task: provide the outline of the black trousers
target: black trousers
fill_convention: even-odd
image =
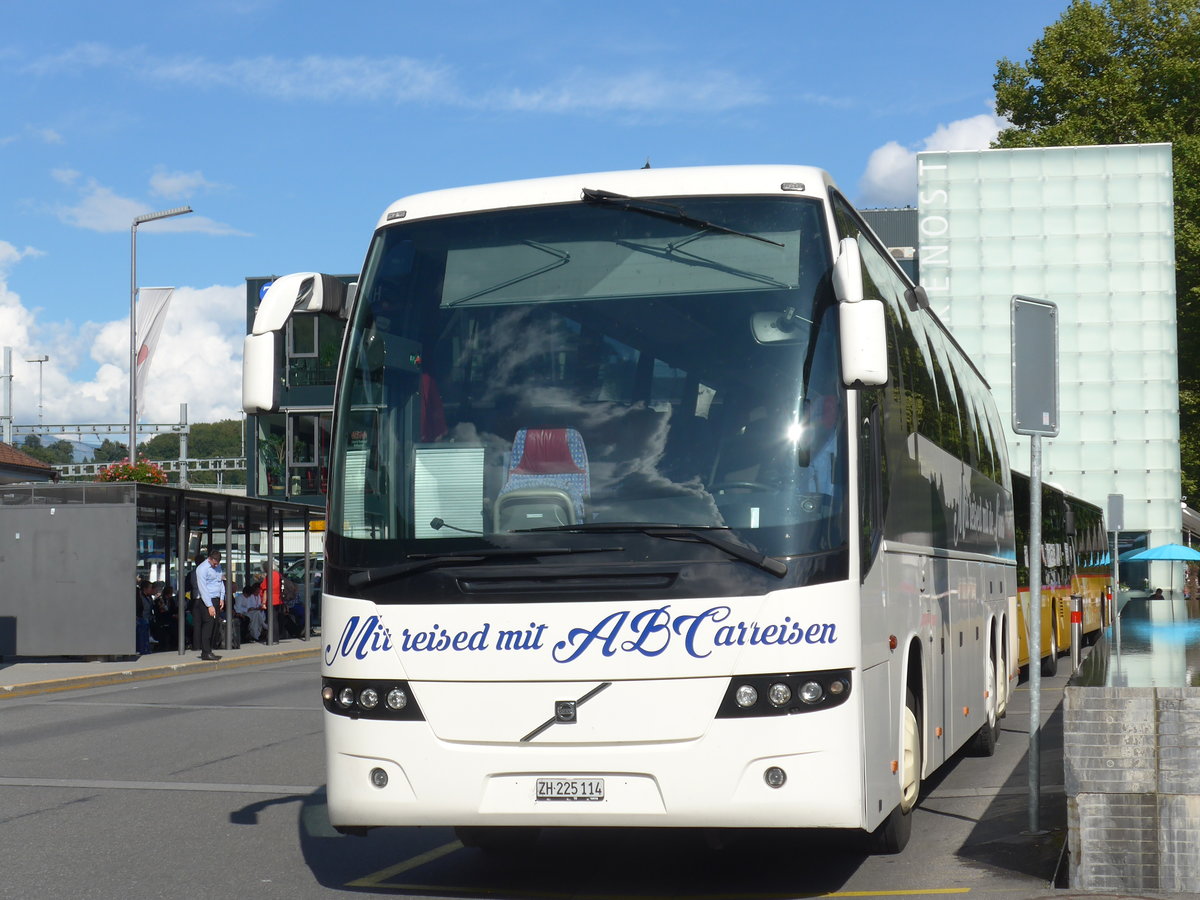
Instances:
[[[193,611],[193,649],[200,649],[203,656],[212,655],[213,651],[212,643],[213,637],[213,632],[216,621],[214,616],[210,614],[209,609],[203,602],[195,604]]]

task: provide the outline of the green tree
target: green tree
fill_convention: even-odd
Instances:
[[[23,445],[19,448],[28,455],[42,462],[52,465],[62,465],[71,464],[74,460],[74,446],[71,442],[60,439],[49,445],[44,445],[40,437],[31,434],[26,436]]]
[[[115,442],[106,438],[94,452],[93,459],[94,463],[113,462],[125,459],[128,455],[128,449],[126,444],[119,442]]]
[[[1013,124],[1000,133],[995,145],[1003,148],[1171,142],[1175,187],[1176,274],[1183,493],[1193,498],[1200,496],[1200,9],[1195,0],[1073,0],[1061,17],[1031,46],[1029,59],[1021,64],[1004,58],[998,62],[995,83],[997,112]]]
[[[237,458],[242,456],[242,423],[238,420],[225,420],[214,423],[198,423],[191,425],[188,437],[188,457],[195,459]],[[139,446],[139,457],[157,461],[169,461],[179,459],[179,434],[160,434]],[[217,472],[190,472],[188,481],[193,484],[212,484],[217,482]],[[227,484],[245,484],[245,470],[237,472],[222,472],[222,480]]]

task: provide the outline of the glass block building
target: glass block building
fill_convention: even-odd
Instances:
[[[1179,542],[1183,523],[1181,510],[1172,167],[1170,144],[1137,145],[969,151],[933,151],[918,154],[917,256],[921,282],[937,312],[989,380],[1004,419],[1011,423],[1010,299],[1016,294],[1051,301],[1058,306],[1060,432],[1042,442],[1043,478],[1103,507],[1109,494],[1124,494],[1126,546]],[[1015,468],[1029,471],[1030,438],[1009,434],[1009,453]]]

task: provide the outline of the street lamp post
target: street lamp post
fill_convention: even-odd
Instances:
[[[37,363],[39,367],[39,393],[38,416],[38,426],[42,425],[43,419],[43,383],[42,378],[43,366],[42,364],[48,361],[49,357],[45,354],[31,358],[27,358],[26,361],[32,363]]]
[[[137,399],[136,379],[137,357],[138,350],[137,343],[136,305],[137,293],[136,258],[136,243],[137,229],[140,224],[194,212],[189,205],[176,208],[140,215],[133,219],[131,227],[131,275],[130,298],[130,356],[129,379],[129,461],[131,465],[136,463]]]

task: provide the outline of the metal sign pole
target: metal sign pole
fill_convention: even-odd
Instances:
[[[1029,656],[1030,723],[1028,765],[1029,803],[1029,833],[1039,833],[1040,784],[1041,678],[1041,538],[1042,506],[1041,451],[1041,436],[1034,433],[1031,437],[1030,472],[1029,586],[1030,612],[1027,623]]]
[[[1014,295],[1011,304],[1012,371],[1012,408],[1014,432],[1030,436],[1030,524],[1028,536],[1029,614],[1026,621],[1029,663],[1030,713],[1029,750],[1029,833],[1039,833],[1040,777],[1042,587],[1041,553],[1042,549],[1042,436],[1055,437],[1059,429],[1057,306],[1052,302]]]
[[[1109,494],[1107,500],[1107,510],[1108,524],[1113,534],[1112,569],[1112,597],[1109,614],[1113,630],[1113,648],[1115,652],[1118,683],[1120,683],[1121,653],[1120,599],[1119,562],[1119,536],[1124,527],[1124,494]]]

